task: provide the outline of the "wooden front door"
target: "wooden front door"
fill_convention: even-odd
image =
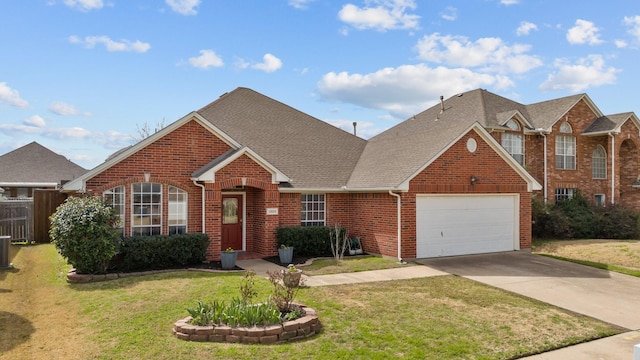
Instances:
[[[242,250],[243,230],[243,212],[242,205],[243,195],[223,195],[222,200],[222,246],[221,251],[231,248],[235,250]]]

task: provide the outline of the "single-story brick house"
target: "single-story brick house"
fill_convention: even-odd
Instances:
[[[99,166],[64,186],[63,191],[102,195],[118,210],[125,235],[168,234],[188,232],[206,232],[211,240],[207,258],[218,259],[220,251],[229,247],[266,256],[277,254],[275,233],[278,227],[296,225],[341,225],[347,227],[350,235],[360,237],[365,251],[405,259],[527,249],[531,243],[531,194],[542,187],[500,144],[485,128],[475,107],[460,101],[463,96],[450,98],[367,141],[250,89],[238,88],[197,111],[190,113],[140,142],[115,154]]]

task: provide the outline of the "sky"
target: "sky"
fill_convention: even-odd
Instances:
[[[603,114],[640,111],[640,2],[625,0],[592,1],[576,0],[446,0],[430,1],[404,0],[241,0],[0,0],[0,155],[34,141],[90,170],[118,149],[135,143],[142,127],[153,129],[168,125],[238,87],[247,87],[352,133],[355,121],[359,137],[369,138],[447,98],[461,92],[481,88],[525,104],[586,92]]]

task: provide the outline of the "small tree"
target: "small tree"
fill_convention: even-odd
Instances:
[[[344,252],[345,252],[349,244],[348,238],[348,234],[346,229],[341,228],[339,224],[336,224],[330,232],[330,241],[331,249],[332,253],[337,265],[339,265],[344,256]]]
[[[66,200],[50,218],[51,223],[50,236],[60,254],[74,267],[78,273],[105,273],[108,263],[117,252],[118,231],[114,228],[119,218],[115,213],[113,208],[108,205],[100,197],[93,196],[89,197],[73,197]]]

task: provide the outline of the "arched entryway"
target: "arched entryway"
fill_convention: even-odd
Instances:
[[[640,209],[640,188],[634,187],[637,186],[640,167],[638,148],[636,144],[628,138],[621,143],[618,159],[619,165],[619,176],[618,189],[619,199],[618,203],[624,206]]]

